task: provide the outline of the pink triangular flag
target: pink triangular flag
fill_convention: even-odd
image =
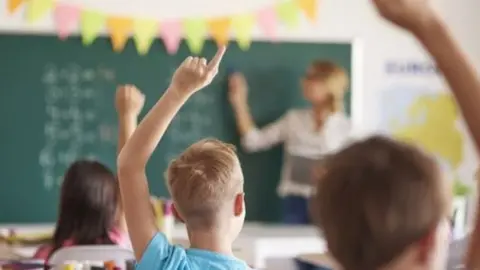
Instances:
[[[175,54],[178,49],[180,43],[181,37],[181,31],[182,27],[180,22],[178,21],[164,21],[166,22],[161,22],[160,25],[161,30],[160,35],[163,40],[166,49],[169,54]]]
[[[66,39],[77,26],[79,22],[80,14],[80,10],[77,6],[69,4],[62,3],[58,3],[55,8],[54,14],[54,18],[55,24],[59,38],[63,40]]]
[[[257,13],[257,17],[259,25],[259,26],[266,36],[272,40],[276,40],[276,34],[277,18],[276,13],[273,7],[269,7],[261,10]]]

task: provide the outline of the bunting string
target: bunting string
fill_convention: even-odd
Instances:
[[[106,30],[110,37],[112,48],[115,52],[121,52],[131,36],[139,55],[146,55],[150,50],[152,44],[157,38],[161,39],[168,54],[176,54],[181,40],[184,37],[191,52],[200,55],[206,38],[211,37],[217,45],[225,45],[229,43],[230,37],[234,38],[241,50],[249,50],[253,33],[256,26],[271,41],[276,41],[278,26],[282,25],[291,30],[299,26],[302,14],[311,24],[317,20],[319,0],[283,0],[269,6],[248,13],[234,14],[209,18],[184,18],[164,21],[147,18],[129,17],[120,17],[114,14],[108,14],[99,10],[94,10],[82,7],[81,4],[73,4],[57,0],[6,0],[6,9],[9,14],[17,13],[21,6],[25,8],[25,20],[29,23],[35,23],[48,16],[52,16],[58,38],[65,41],[75,30],[79,29],[83,44],[87,46],[91,45],[102,31]]]

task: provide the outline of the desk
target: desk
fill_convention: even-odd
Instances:
[[[297,257],[296,260],[299,265],[301,270],[340,270],[340,268],[334,260],[326,253],[321,254],[319,253],[314,253],[310,254],[304,254]]]
[[[325,252],[326,246],[323,240],[319,235],[316,229],[310,226],[295,226],[277,225],[254,223],[246,223],[239,236],[233,245],[233,250],[237,257],[258,269],[263,269],[288,270],[295,269],[295,265],[293,259],[301,254],[318,253]],[[38,233],[53,232],[53,224],[14,225],[0,225],[0,231],[4,231],[13,228],[19,234]],[[185,226],[179,224],[174,227],[172,238],[173,242],[187,247],[189,245],[188,238]],[[31,257],[37,248],[33,247],[16,247],[15,251],[25,257]],[[278,268],[279,264],[283,268]]]

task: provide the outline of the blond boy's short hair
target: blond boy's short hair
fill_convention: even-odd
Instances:
[[[448,183],[443,179],[435,161],[416,147],[378,136],[355,143],[333,156],[326,162],[326,171],[319,179],[317,194],[312,200],[310,207],[314,221],[322,229],[326,239],[329,251],[345,270],[366,269],[372,270],[382,268],[399,256],[409,247],[419,241],[433,231],[441,221],[449,216],[451,191],[448,187]]]
[[[317,60],[310,65],[313,78],[325,84],[327,89],[332,96],[332,110],[335,112],[343,110],[344,105],[344,96],[349,84],[349,78],[347,73],[345,69],[331,61]]]
[[[205,139],[194,144],[189,147],[176,159],[171,162],[167,170],[167,180],[168,188],[178,211],[182,216],[187,224],[192,227],[207,229],[215,225],[220,214],[224,207],[234,200],[235,196],[239,193],[243,192],[243,177],[234,146],[227,144],[215,139]]]

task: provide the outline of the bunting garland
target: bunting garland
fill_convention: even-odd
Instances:
[[[217,18],[209,20],[207,24],[208,26],[208,30],[212,38],[217,44],[218,46],[225,45],[228,43],[229,37],[229,33],[231,21],[231,19],[227,17],[223,17],[225,18]]]
[[[297,4],[299,8],[303,11],[306,17],[312,22],[314,22],[317,18],[317,14],[318,10],[317,8],[317,4],[319,0],[297,0]]]
[[[123,50],[128,39],[130,34],[130,32],[133,26],[133,22],[131,18],[117,17],[108,17],[106,23],[109,30],[111,34],[111,39],[114,52],[119,52]]]
[[[179,21],[166,21],[168,22],[163,22],[161,25],[161,34],[160,34],[164,42],[165,47],[167,51],[167,53],[172,54],[174,54],[178,49],[181,39],[181,25]]]
[[[276,10],[278,18],[290,29],[296,27],[299,21],[299,10],[300,10],[297,2],[295,1],[287,1],[281,3],[276,6]]]
[[[21,5],[25,0],[7,0],[7,10],[9,14],[13,14]]]
[[[50,10],[54,7],[54,0],[28,0],[28,3],[26,13],[27,20],[30,24],[31,23],[35,22],[40,19]]]
[[[289,29],[297,27],[301,21],[301,13],[310,22],[316,22],[318,11],[318,0],[279,0],[274,4],[249,13],[207,18],[185,18],[166,21],[160,21],[148,18],[120,17],[113,14],[106,14],[102,11],[86,9],[77,3],[70,3],[60,0],[6,0],[8,14],[13,14],[22,6],[26,7],[26,19],[28,23],[33,23],[43,18],[50,12],[53,19],[58,36],[61,40],[65,40],[74,31],[79,27],[83,42],[85,46],[91,45],[105,27],[111,37],[112,49],[116,52],[121,52],[132,35],[134,43],[139,54],[143,55],[147,54],[155,38],[161,38],[168,54],[175,54],[183,36],[192,53],[199,54],[202,50],[205,40],[209,35],[217,45],[228,45],[231,33],[236,40],[239,47],[243,50],[247,50],[251,44],[252,34],[256,25],[270,41],[275,41],[279,22]]]
[[[273,9],[269,8],[267,8],[260,10],[257,14],[257,20],[260,28],[267,37],[271,40],[275,40],[276,38],[276,30],[277,18],[276,13]]]
[[[59,4],[55,7],[54,14],[54,21],[58,36],[61,40],[65,40],[78,25],[80,17],[80,10],[76,6],[67,4]]]
[[[183,28],[185,35],[187,44],[190,50],[194,54],[200,54],[201,50],[202,50],[206,34],[207,34],[207,29],[206,24],[204,20],[199,18],[194,18],[192,19],[185,19],[183,23]]]
[[[84,45],[87,46],[92,44],[104,26],[105,19],[104,15],[98,12],[89,10],[84,10],[81,15],[81,26],[82,40]]]
[[[254,25],[255,21],[255,17],[253,15],[249,14],[241,14],[243,15],[238,15],[233,17],[232,20],[232,27],[236,34],[237,42],[239,46],[242,50],[246,50],[249,48],[251,41],[251,33],[253,30]]]
[[[139,19],[134,21],[133,28],[134,33],[133,37],[137,50],[140,55],[144,55],[148,53],[152,43],[159,30],[157,21],[148,19]]]

